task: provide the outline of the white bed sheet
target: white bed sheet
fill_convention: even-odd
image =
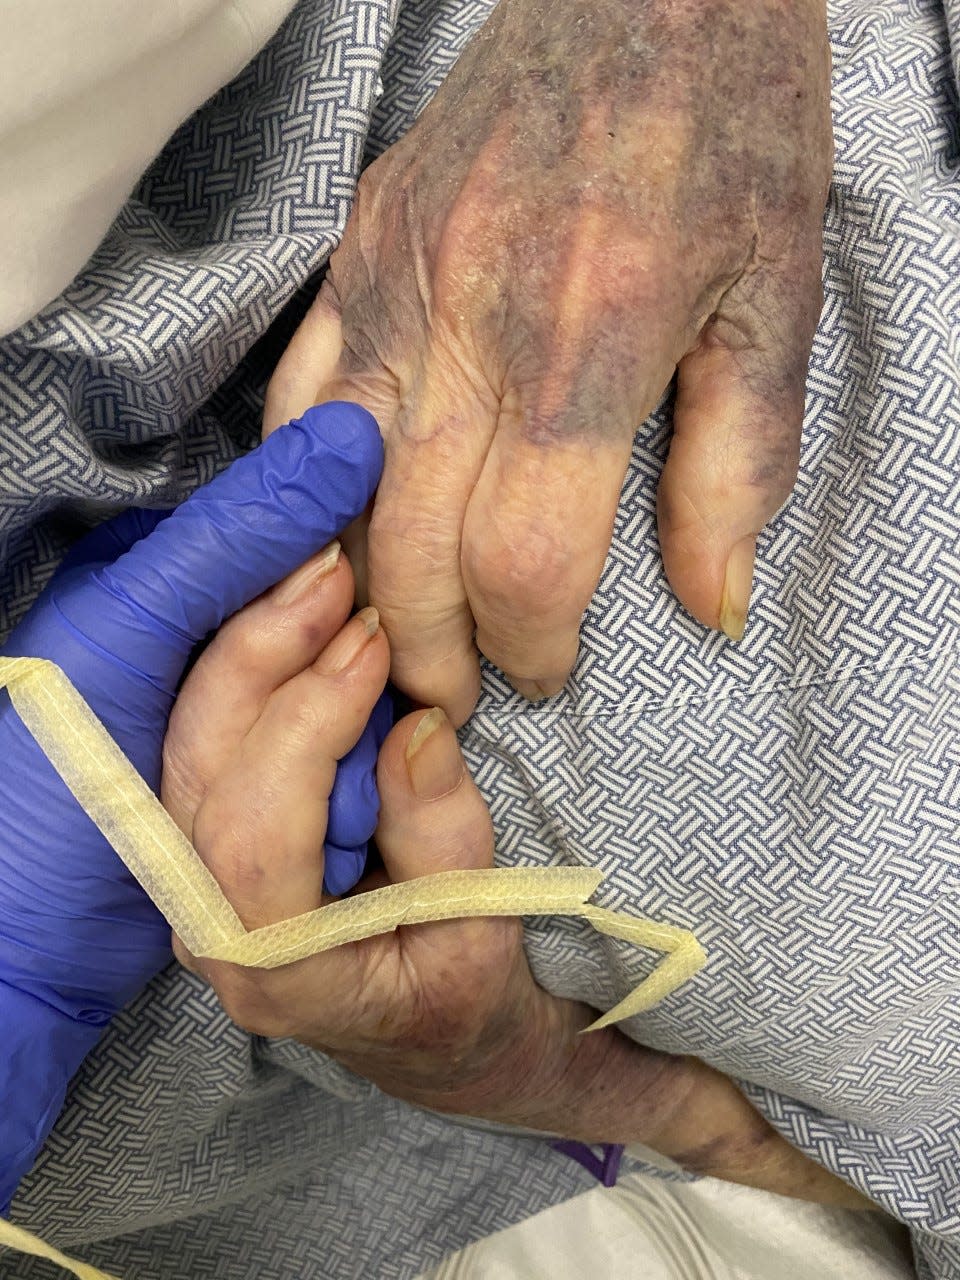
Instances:
[[[886,1215],[829,1209],[713,1179],[677,1182],[631,1171],[612,1188],[596,1188],[465,1248],[422,1275],[419,1280],[663,1280],[853,1280],[913,1280],[915,1274],[907,1233]]]

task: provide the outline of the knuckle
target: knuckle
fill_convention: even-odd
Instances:
[[[242,681],[244,673],[258,673],[270,655],[271,647],[270,643],[271,637],[261,625],[251,625],[250,618],[239,614],[225,625],[210,646],[211,658],[215,658],[223,670],[230,671],[237,682]]]
[[[283,726],[285,743],[294,755],[301,755],[311,749],[329,733],[336,712],[329,704],[330,693],[328,686],[331,676],[323,676],[311,668],[303,674],[309,681],[296,701],[288,699],[284,708]],[[342,686],[355,672],[349,668],[332,676]]]
[[[500,537],[465,540],[461,555],[463,574],[480,609],[496,617],[516,618],[517,614],[530,618],[553,614],[569,595],[571,583],[577,580],[574,550],[556,531],[534,518],[524,515],[513,521],[508,529],[502,529]]]

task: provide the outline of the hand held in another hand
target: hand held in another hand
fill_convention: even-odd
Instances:
[[[156,513],[129,512],[96,531],[79,546],[4,647],[5,655],[49,658],[63,669],[148,784],[158,788],[163,737],[176,688],[193,646],[231,614],[310,557],[364,508],[378,480],[383,451],[375,422],[358,406],[330,406],[311,412],[205,487],[164,520]],[[69,1078],[110,1019],[171,957],[168,925],[78,805],[8,704],[0,717],[0,999],[7,1042],[0,1066],[0,1205],[4,1205],[56,1116]]]
[[[728,1080],[698,1061],[644,1049],[613,1029],[580,1036],[595,1014],[582,1004],[552,997],[535,984],[525,957],[518,919],[482,918],[404,927],[277,968],[258,970],[190,955],[178,941],[177,954],[190,968],[212,982],[229,1014],[255,1035],[297,1038],[325,1051],[389,1093],[436,1110],[475,1115],[593,1141],[642,1141],[701,1172],[827,1203],[863,1204],[858,1194],[787,1146]],[[303,627],[287,634],[264,624],[263,601],[238,614],[201,658],[185,685],[168,736],[167,755],[180,761],[176,776],[164,774],[163,798],[249,929],[301,915],[319,905],[326,803],[334,759],[358,734],[386,676],[389,657],[384,633],[353,620],[337,633],[349,601],[331,590],[304,603]],[[444,871],[490,867],[494,858],[490,816],[465,767],[453,728],[440,710],[409,715],[390,732],[379,758],[378,780],[383,806],[377,837],[385,871],[369,878],[360,890]],[[216,691],[228,684],[237,691],[228,719],[215,706]],[[201,780],[185,790],[181,778]]]

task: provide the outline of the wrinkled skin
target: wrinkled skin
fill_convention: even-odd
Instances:
[[[213,984],[230,1016],[256,1035],[291,1036],[326,1051],[391,1094],[434,1109],[506,1121],[589,1141],[641,1140],[698,1171],[813,1200],[862,1208],[863,1198],[799,1154],[773,1131],[726,1078],[698,1061],[643,1049],[613,1029],[577,1036],[596,1014],[584,1005],[552,997],[535,983],[525,957],[519,920],[481,919],[408,927],[271,971],[197,959],[176,942],[179,958]],[[390,656],[384,632],[361,615],[346,623],[354,584],[345,557],[333,571],[301,573],[295,600],[284,583],[232,618],[195,665],[176,703],[164,749],[163,802],[193,842],[248,928],[282,920],[322,906],[323,840],[336,761],[357,739],[386,678]],[[492,866],[493,833],[489,815],[465,768],[451,723],[437,712],[415,712],[396,725],[381,752],[378,780],[382,803],[378,840],[385,868],[378,881],[402,882],[440,870]]]
[[[832,158],[824,0],[502,0],[414,128],[364,173],[350,221],[319,298],[292,342],[271,383],[265,417],[267,431],[317,399],[357,399],[376,414],[387,442],[387,465],[366,538],[358,531],[354,557],[391,641],[394,680],[409,693],[463,721],[479,690],[475,644],[532,698],[558,690],[576,658],[579,621],[600,576],[634,433],[677,373],[673,444],[660,486],[658,520],[665,571],[680,600],[701,622],[739,638],[745,622],[757,533],[790,493],[796,471],[806,368],[821,301],[821,223]]]

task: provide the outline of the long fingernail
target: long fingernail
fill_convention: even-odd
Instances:
[[[406,762],[411,785],[415,795],[423,801],[433,801],[449,794],[458,786],[464,775],[464,766],[452,725],[441,708],[435,707],[425,713],[417,725],[406,749]]]
[[[328,646],[314,665],[316,670],[323,674],[337,674],[349,666],[379,629],[379,616],[376,609],[368,607],[356,614]]]
[[[341,544],[335,540],[306,562],[277,586],[274,591],[274,600],[281,605],[290,605],[307,593],[313,585],[331,573],[339,562],[341,551]]]
[[[735,545],[728,558],[721,600],[719,620],[720,629],[731,639],[738,641],[743,638],[750,602],[755,557],[756,539],[752,536],[743,539]]]

